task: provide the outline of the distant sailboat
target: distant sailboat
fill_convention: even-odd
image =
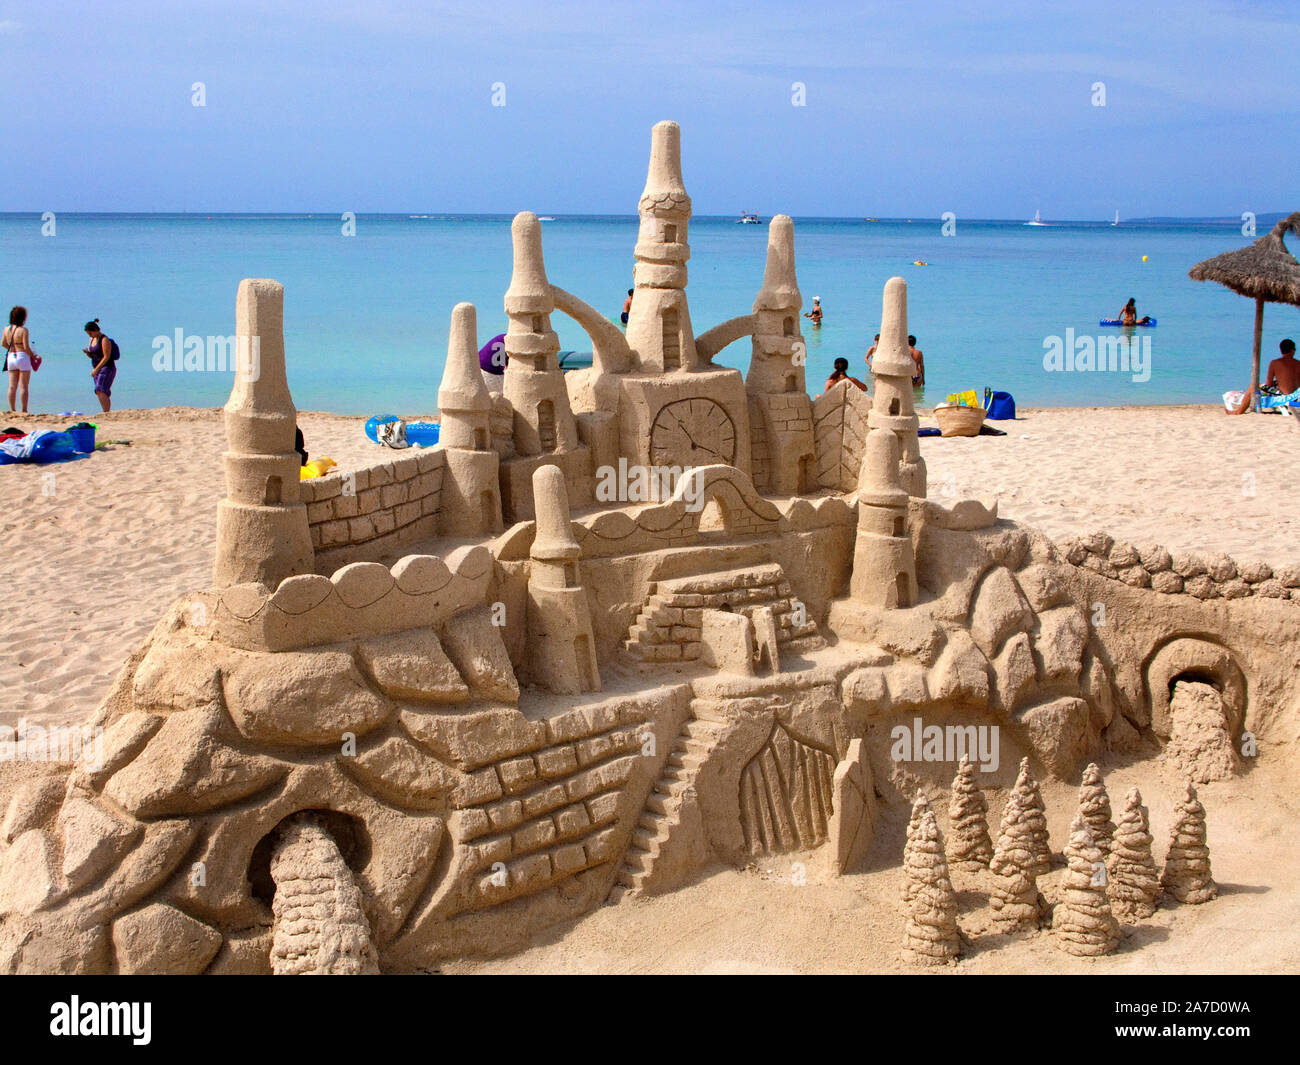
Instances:
[[[1023,223],[1028,226],[1044,226],[1048,225],[1041,220],[1041,212],[1037,209],[1033,220]]]
[[[1114,221],[1110,224],[1113,226],[1119,226],[1119,213],[1116,209]]]

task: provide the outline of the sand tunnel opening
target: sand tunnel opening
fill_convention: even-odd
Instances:
[[[357,873],[368,864],[371,854],[370,838],[363,821],[348,814],[326,809],[297,810],[281,819],[255,846],[250,858],[247,876],[251,895],[270,908],[276,890],[270,869],[272,855],[282,827],[291,820],[303,814],[318,815],[335,841],[344,860],[353,873]]]

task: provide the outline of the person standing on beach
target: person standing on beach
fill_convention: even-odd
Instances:
[[[812,309],[804,314],[804,317],[809,318],[812,322],[814,326],[818,326],[822,323],[823,313],[820,303],[820,297],[815,296],[813,299],[813,305]]]
[[[858,379],[849,375],[847,371],[849,364],[847,358],[839,357],[834,360],[834,368],[832,374],[828,377],[824,389],[824,393],[829,391],[841,382],[848,381],[862,391],[867,391],[866,385]]]
[[[872,363],[873,357],[878,347],[880,338],[880,334],[876,334],[873,342],[865,356],[865,360],[868,370],[872,371]]]
[[[9,376],[8,396],[9,413],[17,413],[14,400],[21,396],[21,413],[27,413],[29,401],[29,383],[31,374],[40,364],[40,357],[31,349],[29,333],[26,325],[27,311],[25,307],[16,306],[11,309],[8,326],[3,331],[2,341],[6,355],[5,365]]]
[[[116,362],[120,355],[120,351],[116,342],[102,333],[99,326],[99,318],[86,323],[84,330],[90,338],[90,345],[82,351],[91,359],[92,365],[91,373],[95,395],[104,413],[111,411],[111,389],[116,373]]]
[[[621,321],[626,325],[628,321],[634,292],[634,288],[627,291],[627,296],[624,302],[621,315]]]
[[[923,354],[916,346],[916,338],[913,334],[908,336],[909,352],[916,366],[916,371],[912,378],[913,388],[924,388],[925,382],[925,372]]]

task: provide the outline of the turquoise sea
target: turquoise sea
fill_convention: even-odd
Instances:
[[[509,216],[358,216],[355,236],[344,236],[340,215],[57,215],[49,237],[39,215],[0,214],[0,303],[27,305],[34,348],[47,359],[32,383],[32,410],[95,412],[82,325],[95,316],[124,350],[113,399],[117,407],[223,404],[231,377],[221,372],[158,372],[152,367],[156,337],[233,335],[236,284],[244,277],[272,277],[286,285],[286,337],[291,387],[299,409],[353,413],[432,413],[445,353],[450,309],[461,299],[477,305],[480,343],[506,328],[502,301],[511,273]],[[919,402],[930,406],[953,391],[987,386],[1012,392],[1021,407],[1217,402],[1221,393],[1248,381],[1253,303],[1218,286],[1190,281],[1186,271],[1200,259],[1249,243],[1236,224],[1059,223],[1036,228],[1010,222],[957,220],[955,236],[944,236],[935,220],[795,219],[798,274],[806,310],[818,294],[827,315],[819,330],[806,326],[809,390],[819,392],[836,356],[847,356],[856,376],[879,323],[882,285],[896,273],[910,283],[910,327],[926,357],[928,385]],[[549,278],[617,319],[632,273],[637,218],[561,216],[543,226]],[[692,221],[689,297],[695,333],[750,309],[763,272],[767,227],[702,216]],[[1115,316],[1129,296],[1160,325],[1138,333],[1151,339],[1151,378],[1140,382],[1124,372],[1045,372],[1044,343],[1048,337],[1114,335],[1096,322]],[[1265,360],[1273,356],[1281,338],[1300,334],[1297,308],[1270,306],[1265,313]],[[553,320],[564,349],[591,349],[577,325],[558,313]],[[747,340],[726,349],[718,361],[743,368],[750,354]]]

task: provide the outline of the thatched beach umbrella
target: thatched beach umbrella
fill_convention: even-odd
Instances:
[[[1191,279],[1215,281],[1256,301],[1251,384],[1253,397],[1258,400],[1260,373],[1263,309],[1265,301],[1300,305],[1300,264],[1284,245],[1283,234],[1288,230],[1300,236],[1300,212],[1295,212],[1277,223],[1271,231],[1248,247],[1222,254],[1199,263],[1188,272]]]

